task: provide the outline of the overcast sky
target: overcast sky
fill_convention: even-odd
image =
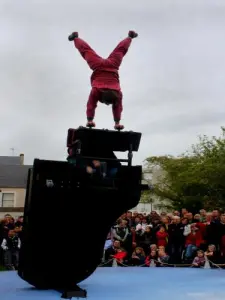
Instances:
[[[135,163],[141,163],[148,156],[154,155],[171,154],[176,155],[186,150],[191,144],[195,143],[199,134],[218,135],[225,118],[225,0],[142,0],[136,1],[124,0],[120,1],[90,0],[0,0],[0,155],[11,155],[10,148],[15,147],[15,154],[25,153],[25,164],[30,164],[35,157],[40,158],[62,160],[66,159],[66,137],[68,128],[86,124],[85,108],[90,89],[89,77],[91,73],[86,64],[67,37],[73,31],[79,31],[81,37],[89,42],[100,55],[107,56],[120,40],[126,36],[129,29],[135,29],[139,34],[139,38],[134,40],[122,64],[120,74],[124,98],[123,123],[128,130],[141,131],[143,135],[139,152],[135,156]],[[97,128],[113,128],[111,108],[99,104],[96,113]]]

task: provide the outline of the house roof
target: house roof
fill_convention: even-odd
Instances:
[[[32,166],[26,165],[8,165],[0,164],[0,188],[26,188],[27,179],[28,173],[29,168],[32,168]]]
[[[21,160],[20,156],[0,156],[0,165],[21,165]]]

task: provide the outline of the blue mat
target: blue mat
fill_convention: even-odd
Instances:
[[[176,299],[189,300],[225,300],[225,271],[218,269],[213,270],[211,269],[175,268],[121,268],[98,268],[94,274],[80,285],[83,288],[87,289],[88,299],[93,300],[115,300],[120,300],[124,299],[135,300],[139,299],[144,300],[149,300],[153,299],[162,300],[172,300]],[[3,300],[53,300],[60,299],[61,295],[57,292],[53,291],[39,291],[31,287],[25,282],[18,277],[16,272],[0,272],[0,299]]]

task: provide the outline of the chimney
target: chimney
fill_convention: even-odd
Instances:
[[[20,164],[23,165],[24,165],[24,154],[20,154]]]

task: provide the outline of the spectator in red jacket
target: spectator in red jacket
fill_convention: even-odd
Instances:
[[[195,224],[193,224],[185,226],[184,232],[184,236],[186,236],[186,242],[185,244],[186,248],[185,257],[188,259],[192,258],[193,254],[201,245],[203,241],[202,235],[200,230],[196,226]]]
[[[115,250],[117,251],[116,252],[113,256],[113,258],[115,258],[117,262],[117,264],[123,264],[124,262],[125,257],[126,259],[127,253],[124,249],[120,248]]]
[[[168,243],[168,234],[165,229],[164,226],[160,226],[159,232],[158,230],[156,234],[157,246],[160,247],[158,246],[162,246],[166,247]]]
[[[202,238],[202,243],[201,248],[205,250],[207,249],[206,240],[205,241],[206,237],[206,227],[207,225],[199,220],[201,220],[201,218],[200,214],[196,214],[194,217],[195,226],[198,228],[201,234]]]

